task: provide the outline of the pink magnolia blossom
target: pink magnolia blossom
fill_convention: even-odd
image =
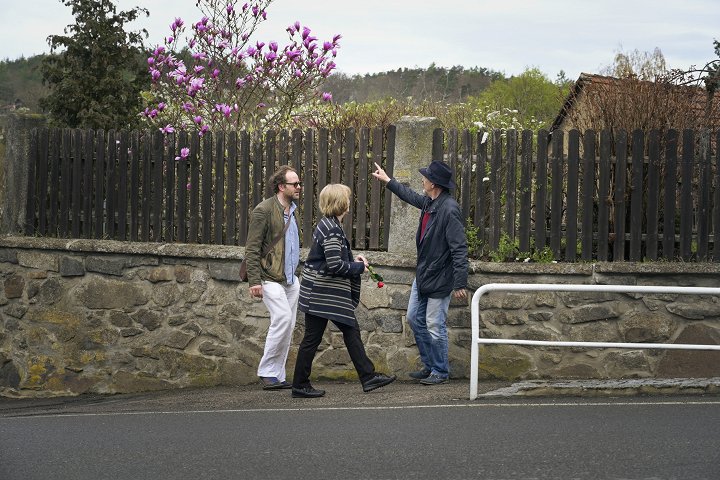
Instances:
[[[203,88],[204,84],[204,78],[194,78],[190,81],[190,85],[187,90],[189,95],[194,97],[197,92]]]
[[[216,110],[224,115],[225,117],[229,117],[232,111],[232,107],[226,104],[216,104],[215,107]]]
[[[152,90],[159,103],[146,107],[141,115],[166,134],[184,128],[197,128],[201,136],[216,128],[222,131],[235,128],[244,128],[247,123],[262,128],[267,116],[280,112],[295,107],[290,102],[292,98],[305,99],[337,66],[331,61],[337,54],[339,35],[335,35],[331,41],[323,41],[314,36],[310,28],[296,21],[288,26],[289,40],[286,44],[253,38],[257,26],[268,14],[262,9],[272,2],[239,2],[235,0],[197,2],[204,16],[197,22],[189,22],[187,31],[181,18],[176,18],[170,26],[171,33],[165,37],[165,46],[157,46],[147,59],[148,71],[153,81]],[[186,34],[191,58],[187,66],[179,57],[180,43]],[[323,102],[332,102],[332,93],[322,91],[315,93]],[[296,90],[301,96],[289,95],[287,101],[279,92],[291,92]],[[185,158],[181,151],[179,158]]]
[[[176,17],[173,23],[170,27],[173,32],[184,25],[184,21],[181,18],[177,17]]]
[[[180,61],[177,65],[175,69],[175,72],[180,75],[186,75],[186,67],[182,61]]]
[[[175,156],[175,161],[178,161],[186,159],[189,156],[190,150],[188,147],[183,147],[180,152],[180,155],[176,157]]]

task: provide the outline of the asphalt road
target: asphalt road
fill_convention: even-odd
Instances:
[[[321,400],[291,399],[288,392],[261,392],[257,386],[150,394],[39,400],[0,400],[0,480],[65,479],[334,479],[338,478],[387,479],[426,478],[447,479],[720,479],[720,397],[703,395],[684,397],[493,399],[468,401],[465,383],[426,388],[400,382],[366,395],[354,384],[318,384],[329,393]]]

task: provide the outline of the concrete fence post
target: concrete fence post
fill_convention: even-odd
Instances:
[[[27,197],[28,173],[28,167],[30,159],[30,138],[32,129],[46,125],[44,117],[34,114],[12,114],[0,117],[0,234],[22,233],[24,229]]]
[[[417,191],[421,192],[421,177],[417,169],[427,166],[432,159],[432,145],[434,129],[441,127],[440,121],[433,117],[423,117],[403,116],[396,124],[396,136],[394,166],[394,178],[401,183],[405,184]],[[416,249],[415,242],[415,235],[419,218],[417,209],[392,195],[388,248],[389,253],[414,253]]]

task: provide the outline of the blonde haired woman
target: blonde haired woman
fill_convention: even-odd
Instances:
[[[309,380],[313,360],[329,319],[342,331],[344,342],[365,392],[382,387],[394,381],[396,377],[376,373],[374,365],[367,355],[360,336],[359,326],[354,313],[360,299],[360,277],[367,269],[367,260],[359,254],[353,261],[349,243],[342,229],[342,219],[349,212],[351,189],[343,184],[328,184],[319,194],[319,209],[323,216],[313,234],[313,242],[302,273],[298,309],[305,313],[305,333],[298,352],[292,386],[292,396],[298,398],[314,398],[324,396],[324,391],[313,388]]]

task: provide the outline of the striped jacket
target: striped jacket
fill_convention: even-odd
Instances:
[[[300,311],[348,325],[358,325],[353,311],[359,303],[361,281],[360,276],[365,270],[363,262],[355,262],[347,239],[337,218],[324,217],[319,222],[313,234],[313,241],[302,274],[298,307]]]

